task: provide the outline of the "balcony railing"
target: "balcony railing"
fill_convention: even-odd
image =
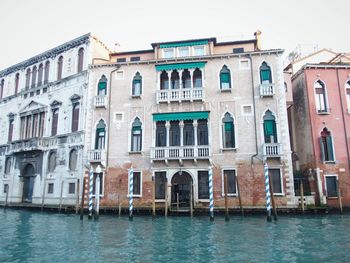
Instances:
[[[104,150],[90,150],[88,153],[88,157],[90,162],[105,162],[106,158],[106,151]]]
[[[94,107],[97,108],[107,108],[107,96],[103,95],[98,95],[100,96],[95,96],[94,99]]]
[[[204,92],[203,88],[190,88],[186,89],[174,89],[162,90],[158,90],[156,95],[157,97],[157,103],[166,102],[168,103],[173,102],[190,101],[199,100],[203,100],[204,98]]]
[[[174,147],[156,147],[151,149],[151,158],[154,160],[168,160],[189,159],[207,159],[211,156],[210,147],[208,146],[176,146]]]
[[[281,148],[281,144],[279,143],[265,143],[263,146],[263,153],[265,157],[279,157],[282,153]]]
[[[274,95],[275,93],[274,88],[274,84],[272,83],[268,83],[270,84],[260,84],[260,96],[263,97],[270,97]]]
[[[42,150],[46,147],[46,143],[44,142],[43,138],[29,138],[31,139],[26,139],[22,140],[14,141],[9,144],[7,148],[7,154],[19,152],[29,151],[38,150]]]

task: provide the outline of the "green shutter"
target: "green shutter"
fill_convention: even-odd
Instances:
[[[333,149],[332,140],[332,136],[327,136],[326,138],[327,148],[328,158],[329,160],[327,161],[334,161]]]
[[[206,62],[194,62],[192,63],[185,63],[169,64],[157,65],[155,66],[157,71],[161,71],[166,70],[164,71],[173,70],[177,70],[195,68],[202,68],[205,66]]]
[[[225,122],[224,124],[225,132],[228,131],[232,131],[233,130],[233,126],[232,122]]]
[[[323,141],[321,136],[319,140],[320,141],[320,145],[321,155],[321,160],[324,161],[325,161],[325,154]]]
[[[157,113],[153,114],[153,121],[168,121],[185,120],[204,119],[208,119],[209,115],[209,111],[205,111],[201,112],[187,112],[167,113]]]
[[[104,82],[99,82],[98,85],[98,89],[100,90],[102,90],[106,89],[106,84],[108,83]]]
[[[197,41],[185,42],[181,42],[165,44],[160,44],[159,47],[162,48],[170,48],[177,47],[190,46],[203,45],[208,44],[208,40],[205,40],[201,41]]]
[[[267,79],[270,83],[271,81],[271,74],[270,70],[261,70],[261,81],[266,81]]]
[[[221,77],[220,75],[221,79],[221,82],[224,83],[229,83],[230,81],[230,74],[228,73],[221,73]]]
[[[269,136],[274,135],[274,130],[275,130],[274,128],[275,124],[273,120],[265,120],[264,123],[264,132],[265,136]]]

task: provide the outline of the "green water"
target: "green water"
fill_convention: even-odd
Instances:
[[[350,262],[350,215],[302,216],[283,216],[275,223],[267,223],[264,216],[248,217],[233,217],[226,223],[223,217],[216,217],[214,222],[210,222],[208,217],[160,217],[154,220],[148,216],[139,217],[135,216],[133,221],[129,221],[127,217],[121,217],[109,215],[102,215],[98,221],[85,219],[81,221],[77,215],[56,214],[14,210],[4,210],[0,209],[0,262],[163,262],[319,262]]]

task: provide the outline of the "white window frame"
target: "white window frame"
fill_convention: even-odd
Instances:
[[[125,78],[125,74],[124,70],[119,70],[117,71],[116,71],[115,75],[115,79],[118,80],[123,80]],[[120,76],[119,78],[118,73],[123,75],[122,76],[121,78]]]
[[[190,47],[188,46],[184,46],[182,47],[178,47],[177,50],[177,57],[186,57],[190,56]],[[180,52],[182,50],[187,50],[187,55],[181,55]]]
[[[163,58],[166,59],[171,59],[176,57],[175,50],[174,48],[165,48],[162,50]],[[165,56],[167,55],[165,55],[167,51],[172,51],[172,56],[168,57]]]
[[[262,65],[264,62],[270,67],[271,77],[271,81],[270,85],[274,85],[274,80],[275,80],[273,72],[273,68],[271,64],[268,61],[264,60],[260,63],[260,64],[258,68],[259,86],[260,85],[264,85],[261,80],[261,76],[260,69]]]
[[[131,86],[130,95],[132,98],[138,98],[142,97],[143,93],[144,85],[144,80],[143,76],[140,71],[135,71],[135,73],[133,74],[131,78],[131,81],[130,88]],[[140,94],[133,94],[133,83],[134,77],[135,77],[137,73],[139,73],[141,77],[141,90]]]
[[[142,175],[142,171],[136,170],[134,170],[134,174],[135,172],[140,173],[140,193],[139,195],[133,194],[133,198],[142,198],[142,187],[143,189],[142,184],[143,184]],[[130,173],[128,173],[128,192],[127,197],[130,197],[130,192],[129,194],[130,186],[129,188],[130,177]]]
[[[324,184],[325,194],[326,198],[331,199],[336,199],[339,197],[328,197],[327,186],[326,178],[329,177],[335,177],[338,185],[339,181],[338,180],[338,175],[336,174],[326,174],[328,175],[324,175]],[[337,191],[338,193],[338,189],[336,189]]]
[[[192,50],[193,52],[193,56],[205,56],[206,54],[206,46],[204,45],[195,45],[197,46],[193,46]],[[197,53],[196,55],[196,49],[198,49],[201,48],[203,49],[203,54],[198,55]]]
[[[239,69],[242,70],[249,70],[250,68],[250,61],[247,59],[243,59],[239,60]],[[248,62],[247,66],[245,67],[243,66],[243,62]]]
[[[105,179],[105,171],[100,172],[102,173],[102,194],[100,194],[100,198],[103,198],[104,196],[104,187],[105,183],[104,185]],[[94,193],[91,195],[94,197],[96,197],[96,194]],[[95,175],[96,174],[97,176],[97,173],[94,172],[94,177]],[[95,193],[97,189],[96,188],[96,184],[95,187]],[[101,185],[101,180],[100,183]],[[93,183],[94,185],[94,182]]]
[[[231,170],[235,171],[235,177],[237,178],[237,168],[235,167],[224,167],[226,168],[222,168],[221,173],[222,190],[222,194],[223,198],[225,196],[224,185],[224,171],[233,171]],[[238,197],[238,196],[237,179],[235,181],[236,193],[232,194],[234,193],[228,193],[227,196],[230,197]]]
[[[237,133],[238,133],[237,129],[236,128],[237,123],[233,113],[230,111],[225,111],[221,116],[221,117],[219,120],[219,126],[218,124],[220,131],[219,130],[220,137],[220,147],[221,152],[228,151],[235,151],[239,148],[238,137]],[[235,148],[225,148],[224,145],[224,127],[223,118],[224,118],[226,113],[229,113],[233,119],[234,131]]]
[[[49,195],[54,195],[55,193],[55,183],[53,181],[49,181],[47,184],[47,189],[46,194]],[[52,193],[49,193],[49,184],[52,184],[53,185],[53,189]]]
[[[345,87],[345,95],[347,103],[348,114],[350,114],[350,93],[348,96],[347,91],[348,90],[350,90],[350,80],[348,80],[347,82],[346,80]]]
[[[67,195],[70,196],[75,196],[77,193],[77,182],[75,181],[68,181],[67,184],[68,184]],[[69,193],[69,187],[71,183],[74,183],[75,184],[74,193]]]
[[[167,186],[167,189],[165,195],[165,199],[155,199],[155,202],[162,202],[160,203],[166,202],[167,198],[166,200],[168,190],[168,186],[169,184],[168,183],[169,180],[168,179],[168,174],[167,170],[155,170],[153,171],[153,175],[154,181],[155,179],[156,173],[159,172],[165,172],[165,174],[167,181],[166,180],[167,184],[168,184]],[[155,181],[154,182],[155,185]]]
[[[124,112],[114,112],[113,115],[113,122],[115,123],[119,123],[124,122]],[[121,118],[122,116],[121,120],[117,120],[116,117],[117,114],[121,114]]]
[[[329,102],[328,98],[328,94],[326,84],[323,80],[319,79],[318,79],[314,82],[313,87],[313,88],[315,103],[315,107],[316,113],[321,115],[324,114],[329,114],[330,112]],[[319,94],[316,93],[316,90],[315,86],[317,82],[322,82],[324,91],[324,104],[325,111],[321,111],[321,107],[318,107],[317,104]]]
[[[251,116],[255,115],[253,113],[253,105],[251,104],[242,104],[241,107],[241,112],[242,116]],[[245,113],[244,111],[244,107],[249,107],[247,106],[251,107],[251,113]]]
[[[217,73],[218,79],[218,90],[221,92],[230,92],[234,89],[233,84],[232,75],[232,71],[230,67],[229,68],[228,64],[222,64],[220,68],[219,66],[218,75]],[[221,70],[222,70],[225,65],[230,72],[230,88],[221,88],[221,78],[220,80]]]
[[[198,202],[209,202],[210,198],[210,192],[209,185],[208,183],[209,198],[207,199],[199,198],[199,187],[198,172],[203,171],[204,171],[208,172],[208,176],[209,176],[209,170],[207,169],[198,169],[195,174],[195,180],[193,180],[193,185],[195,185],[195,181],[196,183],[197,189],[196,193],[193,193],[194,198],[197,198]],[[191,178],[193,179],[193,177]],[[195,192],[194,190],[193,192]]]
[[[274,196],[285,196],[284,188],[283,179],[282,168],[280,167],[271,166],[271,168],[269,165],[268,169],[270,170],[271,169],[278,169],[280,172],[280,179],[281,189],[281,193],[275,193],[274,191]],[[269,177],[269,181],[271,178],[272,177]],[[272,186],[272,182],[270,182],[271,184]]]

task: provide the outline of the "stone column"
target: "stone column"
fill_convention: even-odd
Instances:
[[[182,121],[179,122],[180,130],[180,145],[181,147],[184,146],[183,140],[183,136],[184,122]]]
[[[193,120],[194,137],[194,146],[197,146],[198,145],[198,141],[196,140],[198,140],[197,135],[198,124],[197,120]]]
[[[169,147],[170,143],[169,144],[170,140],[169,136],[170,134],[170,121],[166,121],[165,128],[166,126],[166,147]]]

